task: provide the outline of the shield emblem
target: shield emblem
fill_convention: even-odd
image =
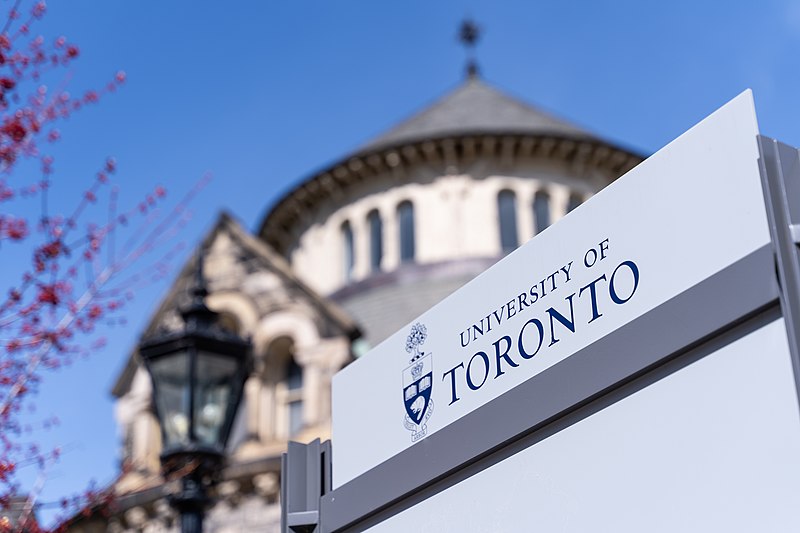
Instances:
[[[415,424],[420,426],[431,403],[432,379],[433,374],[431,354],[424,354],[412,362],[412,364],[403,371],[403,395],[406,412],[410,420]]]

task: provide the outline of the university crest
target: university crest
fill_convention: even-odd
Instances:
[[[406,414],[404,418],[404,426],[412,432],[412,442],[416,442],[427,434],[427,423],[433,412],[433,401],[431,397],[433,372],[432,353],[426,353],[420,349],[427,337],[427,329],[425,325],[416,322],[412,327],[407,339],[405,348],[408,353],[412,355],[408,367],[403,370],[402,378],[403,386],[403,396]]]

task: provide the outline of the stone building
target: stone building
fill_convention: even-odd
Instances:
[[[278,501],[280,456],[288,440],[307,441],[330,436],[330,383],[334,373],[574,208],[642,160],[640,156],[500,92],[479,78],[473,68],[463,83],[430,106],[320,172],[306,178],[270,209],[255,234],[248,232],[233,217],[223,213],[203,242],[210,307],[221,313],[225,326],[253,339],[256,361],[229,445],[229,461],[216,491],[217,503],[207,516],[206,531],[277,531],[280,522]],[[133,352],[115,385],[116,415],[123,441],[124,462],[129,466],[114,486],[120,498],[113,516],[75,520],[72,531],[175,531],[176,519],[163,497],[176,487],[164,481],[159,472],[160,433],[153,411],[149,377]],[[146,334],[182,326],[178,308],[187,296],[193,265],[187,264],[152,318]]]

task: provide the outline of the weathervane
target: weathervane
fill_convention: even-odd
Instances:
[[[467,51],[467,63],[466,70],[468,78],[475,78],[478,74],[478,67],[475,58],[475,46],[480,36],[480,29],[475,22],[467,17],[461,24],[458,34],[458,39],[464,46]]]

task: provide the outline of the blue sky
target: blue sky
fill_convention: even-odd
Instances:
[[[253,230],[269,205],[305,176],[355,148],[462,82],[465,54],[454,38],[459,21],[468,14],[485,30],[476,53],[484,78],[502,90],[643,153],[652,153],[744,89],[753,88],[762,133],[800,146],[800,116],[796,100],[800,90],[800,4],[788,1],[736,2],[532,2],[528,1],[284,2],[219,2],[175,0],[52,1],[41,31],[48,36],[66,35],[81,46],[82,57],[73,67],[75,91],[101,85],[122,68],[129,77],[122,91],[69,119],[56,152],[56,195],[69,207],[107,155],[116,156],[123,197],[134,201],[158,183],[176,197],[209,170],[215,180],[193,204],[194,219],[181,238],[194,244],[210,226],[219,210],[227,209]],[[62,462],[51,470],[42,502],[82,489],[91,478],[105,484],[115,476],[117,444],[109,389],[165,286],[145,290],[127,311],[128,325],[111,331],[108,347],[69,369],[46,376],[36,415],[58,414],[62,425],[38,439],[66,447]]]

